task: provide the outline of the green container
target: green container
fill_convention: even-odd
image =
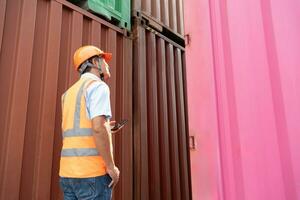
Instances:
[[[84,9],[100,15],[103,16],[110,21],[115,24],[122,28],[124,28],[130,31],[131,26],[130,17],[130,12],[131,4],[130,0],[68,0],[71,2],[83,8]]]

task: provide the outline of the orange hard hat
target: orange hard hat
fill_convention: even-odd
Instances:
[[[111,59],[113,54],[104,52],[103,51],[96,47],[91,45],[86,45],[88,46],[83,46],[79,48],[75,51],[73,59],[74,65],[75,70],[77,71],[79,66],[85,61],[94,56],[98,56],[97,55],[105,59],[106,62],[109,62]]]

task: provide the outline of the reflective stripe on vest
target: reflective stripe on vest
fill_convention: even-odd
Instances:
[[[97,156],[99,154],[97,149],[95,148],[72,148],[70,149],[62,149],[61,156],[65,157],[72,156]]]
[[[77,94],[75,108],[74,118],[73,129],[69,129],[63,132],[63,138],[67,137],[86,136],[92,136],[93,133],[91,128],[80,128],[80,124],[81,104],[81,99],[84,91],[84,87],[85,87],[88,80],[85,80],[82,84]],[[61,154],[62,157],[75,156],[98,156],[99,154],[98,150],[95,148],[77,148],[67,149],[63,148]]]
[[[92,134],[92,129],[88,128],[79,128],[75,129],[69,129],[63,132],[63,138],[67,137],[82,136],[91,136]]]

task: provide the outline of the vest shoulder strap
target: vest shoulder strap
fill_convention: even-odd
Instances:
[[[92,83],[98,82],[98,80],[91,79],[89,80],[85,83],[85,85],[83,90],[83,94],[86,94],[86,92],[90,85],[91,87]]]

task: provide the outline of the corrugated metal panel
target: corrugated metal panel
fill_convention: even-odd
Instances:
[[[60,95],[73,83],[78,79],[78,74],[72,70],[72,55],[76,48],[85,44],[93,44],[113,53],[114,57],[111,63],[111,70],[113,78],[110,82],[112,105],[114,118],[118,120],[125,118],[131,120],[122,132],[114,137],[116,162],[122,172],[120,182],[114,192],[115,199],[124,199],[131,200],[133,195],[132,121],[132,41],[123,35],[123,31],[65,1],[28,0],[24,1],[4,1],[0,2],[0,39],[1,43],[0,64],[1,101],[0,106],[0,125],[2,129],[0,136],[0,199],[61,199],[58,183],[58,168],[61,143],[61,124]]]
[[[133,0],[132,6],[134,11],[139,11],[148,16],[152,19],[168,27],[174,32],[180,34],[182,37],[184,34],[184,27],[183,4],[183,0]]]
[[[189,176],[189,162],[187,148],[187,133],[185,116],[186,112],[184,93],[184,78],[183,72],[185,67],[184,56],[184,49],[161,35],[156,33],[141,26],[136,23],[134,29],[134,116],[134,167],[135,175],[134,180],[135,184],[134,199],[191,199]]]
[[[228,0],[206,0],[202,1],[185,1],[186,30],[190,35],[191,43],[186,46],[189,108],[189,122],[190,134],[194,135],[198,146],[191,154],[192,180],[194,190],[193,197],[197,200],[225,199],[236,200],[249,199],[262,200],[266,199],[283,200],[295,200],[300,199],[300,100],[300,62],[299,58],[300,46],[299,1],[259,0],[238,1]]]

